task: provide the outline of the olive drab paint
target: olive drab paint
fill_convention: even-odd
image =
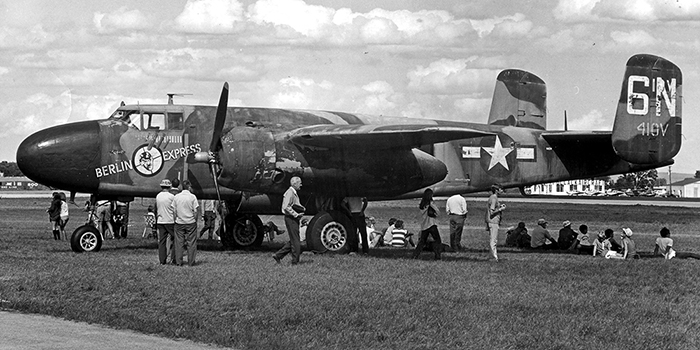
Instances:
[[[677,154],[681,144],[682,74],[680,69],[671,62],[659,57],[651,55],[635,55],[628,60],[617,110],[612,136],[613,146],[617,154],[622,158],[632,163],[639,164],[653,164],[669,160]]]

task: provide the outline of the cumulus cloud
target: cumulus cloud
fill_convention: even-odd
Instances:
[[[484,37],[492,33],[494,33],[504,37],[520,37],[528,34],[533,27],[533,23],[531,21],[527,20],[525,14],[517,13],[511,16],[497,17],[480,20],[471,20],[469,21],[480,37]]]
[[[594,8],[601,0],[559,0],[559,2],[553,10],[554,17],[563,21],[582,21],[596,19],[592,12]]]
[[[251,5],[247,16],[254,22],[258,24],[267,24],[287,26],[306,36],[318,36],[323,34],[323,28],[332,23],[335,10],[321,6],[315,5],[307,5],[303,0],[259,0],[255,4]]]
[[[240,22],[244,20],[244,11],[243,6],[238,0],[188,0],[182,13],[178,15],[174,21],[176,30],[183,32],[194,33],[208,33],[217,34],[234,32],[236,28],[236,23]]]
[[[614,31],[610,33],[611,38],[617,43],[623,44],[635,47],[639,47],[650,46],[656,43],[658,41],[651,35],[643,30],[634,30],[630,32]]]
[[[610,120],[606,120],[602,112],[598,110],[591,110],[590,112],[580,117],[568,117],[568,126],[570,130],[610,130],[612,122]]]
[[[124,6],[111,13],[104,13],[98,12],[93,15],[93,22],[96,28],[99,33],[108,34],[126,31],[135,31],[147,29],[153,27],[153,19],[146,16],[138,10],[131,10]]]
[[[0,66],[0,76],[5,74],[9,73],[9,69],[5,67]]]
[[[560,0],[558,4],[553,11],[555,18],[564,21],[594,21],[602,19],[611,19],[637,21],[680,20],[695,20],[700,19],[700,2],[693,0],[659,1],[657,0]]]
[[[409,89],[425,93],[448,94],[479,94],[484,92],[487,87],[492,87],[495,78],[498,72],[490,69],[476,68],[468,68],[472,65],[474,58],[469,59],[441,59],[432,63],[426,67],[420,66],[408,73],[409,83]]]
[[[455,19],[448,11],[424,10],[413,12],[404,10],[392,11],[376,9],[366,13],[356,13],[347,8],[335,9],[317,5],[309,5],[301,0],[260,0],[249,7],[247,16],[254,23],[260,25],[271,25],[278,29],[279,35],[289,36],[289,32],[284,29],[289,29],[304,37],[336,43],[378,43],[389,44],[420,41],[426,43],[437,40],[448,41],[464,35],[472,30],[468,21]]]

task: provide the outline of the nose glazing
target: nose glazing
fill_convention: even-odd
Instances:
[[[35,133],[26,138],[20,145],[17,152],[17,164],[24,175],[41,184],[55,188],[77,192],[92,193],[97,190],[99,183],[94,170],[100,163],[101,145],[99,124],[95,121],[88,121],[55,126]]]

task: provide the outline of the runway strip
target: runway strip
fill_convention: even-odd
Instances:
[[[68,349],[83,350],[132,350],[137,349],[164,350],[183,349],[204,350],[223,349],[223,348],[204,344],[200,344],[187,340],[176,340],[124,330],[118,330],[80,322],[69,321],[54,317],[5,311],[0,311],[0,350]]]
[[[672,200],[656,199],[652,200],[648,199],[638,199],[632,198],[618,199],[604,198],[606,199],[588,198],[566,197],[500,197],[500,201],[506,203],[511,202],[534,203],[566,203],[588,205],[610,205],[631,206],[635,205],[650,206],[677,207],[700,208],[700,201]],[[487,197],[467,197],[467,199],[486,202]]]

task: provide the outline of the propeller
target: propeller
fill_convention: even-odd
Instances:
[[[225,218],[224,207],[222,203],[216,168],[219,162],[218,152],[222,149],[221,137],[226,118],[228,101],[229,87],[228,83],[226,82],[223,87],[220,98],[213,127],[213,132],[210,146],[208,152],[200,152],[195,155],[195,162],[208,162],[210,171],[214,183],[219,204],[218,211],[222,218],[222,227],[224,231],[226,230],[225,225]]]

